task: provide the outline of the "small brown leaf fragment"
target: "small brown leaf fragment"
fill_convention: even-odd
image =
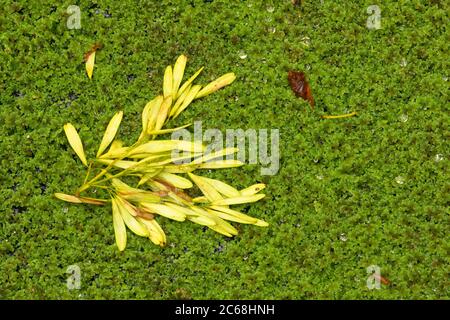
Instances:
[[[298,5],[302,6],[304,1],[305,0],[291,0],[291,2],[294,6]]]
[[[374,274],[375,279],[379,281],[383,284],[385,285],[389,285],[390,283],[390,281],[386,278],[380,275]]]
[[[292,70],[288,72],[288,80],[292,90],[298,98],[299,97],[300,97],[309,102],[312,108],[314,108],[314,99],[312,95],[311,89],[304,73],[302,72],[294,71]]]
[[[84,62],[86,62],[91,54],[102,48],[104,46],[100,43],[95,43],[91,48],[91,49],[84,54]]]

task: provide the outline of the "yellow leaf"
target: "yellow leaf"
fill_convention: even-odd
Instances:
[[[212,205],[216,205],[220,206],[227,205],[231,205],[238,204],[255,202],[265,197],[265,195],[263,194],[255,194],[257,195],[247,196],[243,196],[218,200],[213,202]]]
[[[186,173],[194,171],[196,169],[194,166],[186,165],[166,165],[164,168],[165,171],[171,173],[177,174],[178,173]]]
[[[129,158],[138,159],[142,159],[141,161],[145,160],[148,161],[153,161],[165,159],[170,157],[170,152],[169,154],[165,153],[158,153],[154,154],[150,153],[143,153],[139,154],[134,154],[129,156]]]
[[[171,133],[176,131],[187,127],[191,125],[192,124],[189,124],[178,127],[169,129],[163,129],[159,130],[149,131],[148,134],[153,135],[160,135],[168,133]]]
[[[206,226],[210,227],[211,226],[215,226],[216,224],[216,223],[213,219],[203,216],[191,216],[187,217],[188,220],[197,224]]]
[[[224,157],[224,156],[238,152],[240,150],[237,148],[225,148],[227,149],[222,149],[222,150],[211,153],[209,153],[199,158],[195,159],[192,163],[199,164],[205,162],[207,162],[213,159],[220,157]]]
[[[158,168],[153,171],[150,172],[148,171],[144,174],[142,176],[139,182],[138,181],[138,186],[142,186],[140,185],[144,184],[159,173],[160,171],[161,173],[162,169]]]
[[[127,151],[128,151],[128,147],[123,147],[123,142],[119,140],[114,140],[116,141],[113,141],[107,153],[104,154],[99,157],[102,158],[119,158],[125,156]]]
[[[116,199],[112,198],[112,203],[113,223],[116,243],[119,249],[119,251],[123,251],[125,249],[127,241],[126,227],[121,214],[117,205]]]
[[[120,195],[122,197],[127,200],[132,201],[138,202],[142,201],[149,202],[160,202],[160,197],[147,190],[143,190],[131,187],[126,184],[120,180],[116,178],[111,179],[112,185]]]
[[[166,158],[168,157],[164,156],[165,160],[157,161],[159,162],[154,162],[154,160],[152,156],[150,156],[138,162],[136,166],[132,168],[135,171],[145,172],[145,171],[149,170],[153,171],[156,168],[163,168],[170,167],[169,164],[178,162],[179,161],[191,160],[192,156],[190,153],[185,156],[177,157],[173,157]],[[173,173],[175,172],[171,172],[169,173]]]
[[[256,184],[241,190],[240,189],[240,194],[243,196],[250,196],[255,194],[259,192],[265,188],[266,186],[265,184],[261,183],[260,184]]]
[[[153,106],[157,100],[158,98],[157,96],[156,98],[148,102],[145,106],[142,113],[142,129],[141,138],[145,133],[149,130],[147,130],[149,122],[150,114],[152,111]]]
[[[116,204],[123,219],[123,220],[128,228],[134,233],[139,236],[148,237],[149,235],[148,229],[138,221],[136,219],[132,214],[133,208],[130,204],[130,206],[125,205],[124,200],[119,197],[117,198],[116,199]]]
[[[211,215],[210,213],[200,207],[192,206],[190,208],[195,214],[195,216],[191,215],[187,216],[187,219],[195,223],[202,225],[209,226],[213,226],[218,224],[219,223],[219,219],[215,215]]]
[[[68,195],[63,193],[55,193],[54,196],[59,199],[67,202],[76,203],[84,203],[77,197],[72,195]]]
[[[145,202],[140,203],[141,207],[151,213],[155,213],[168,218],[171,219],[178,221],[184,221],[186,217],[183,213],[179,211],[162,204],[149,203]]]
[[[122,196],[118,196],[117,198],[119,202],[122,207],[123,208],[130,214],[134,217],[135,217],[138,215],[137,212],[138,211],[136,207],[134,206],[124,198]]]
[[[213,81],[206,86],[199,92],[195,98],[197,99],[203,97],[212,93],[220,89],[221,88],[230,84],[234,81],[236,77],[234,73],[228,73],[224,75]]]
[[[195,183],[210,202],[222,200],[223,198],[217,190],[206,181],[203,177],[199,176],[196,175],[192,173],[188,173],[189,176],[191,180]]]
[[[172,109],[173,110],[177,110],[185,100],[190,91],[191,87],[191,85],[189,85],[187,89],[179,96],[174,105]]]
[[[156,178],[164,181],[168,183],[177,188],[184,189],[192,188],[193,185],[192,182],[185,178],[177,175],[176,174],[168,173],[163,171],[156,176]]]
[[[158,153],[175,150],[185,151],[192,152],[202,152],[206,149],[201,142],[195,142],[180,140],[158,140],[154,141],[150,141],[135,148],[130,153],[130,155],[136,154],[147,153]]]
[[[89,78],[90,79],[92,79],[93,72],[95,61],[95,51],[93,51],[88,57],[86,61],[86,71]]]
[[[72,124],[68,123],[64,125],[64,130],[69,143],[84,165],[87,166],[87,162],[82,143],[80,138],[76,130]]]
[[[149,232],[149,237],[152,242],[157,245],[164,246],[166,242],[166,238],[164,233],[160,226],[159,225],[154,219],[150,220],[144,219],[140,217],[137,218],[139,222],[146,226]]]
[[[79,197],[62,193],[54,193],[55,197],[61,200],[68,202],[80,204],[79,203],[91,204],[96,205],[103,205],[108,201],[106,200],[93,198],[85,197]]]
[[[224,227],[223,229],[223,226],[217,225],[213,226],[210,226],[209,228],[219,233],[228,237],[233,237],[233,235],[226,231]]]
[[[132,167],[137,165],[137,162],[133,161],[121,160],[100,159],[97,159],[98,162],[108,165],[114,163],[113,166],[119,168],[124,169],[128,169]]]
[[[198,214],[194,211],[193,211],[189,208],[175,204],[170,202],[166,202],[165,204],[166,206],[175,210],[181,214],[185,215],[186,216],[198,216]]]
[[[172,68],[169,64],[165,70],[163,84],[163,92],[164,98],[165,98],[172,95],[173,83],[173,79]]]
[[[269,226],[269,223],[266,222],[262,220],[258,219],[258,220],[254,225],[262,227],[265,227]]]
[[[232,225],[225,221],[221,219],[219,219],[219,223],[220,222],[217,226],[218,226],[223,230],[228,233],[232,235],[237,235],[238,233],[238,232]],[[215,231],[217,231],[216,229]]]
[[[98,151],[97,154],[97,158],[102,154],[114,139],[115,136],[118,130],[123,117],[123,111],[118,111],[112,118],[109,123],[105,132]]]
[[[99,205],[103,205],[108,201],[106,200],[100,199],[87,197],[79,197],[79,198],[82,202],[83,203],[88,204]]]
[[[149,112],[148,122],[146,132],[153,131],[155,128],[155,126],[158,116],[161,106],[164,100],[163,96],[159,95],[154,99],[150,109]]]
[[[241,223],[248,224],[254,224],[258,222],[258,219],[244,214],[238,211],[230,209],[230,208],[222,206],[210,206],[211,211],[210,212],[217,214],[219,217],[223,219]]]
[[[240,161],[236,160],[216,160],[218,161],[214,161],[203,163],[198,165],[197,168],[202,169],[212,169],[229,168],[242,166],[244,164]]]
[[[186,64],[188,58],[184,55],[180,55],[175,63],[173,71],[173,83],[172,94],[174,101],[176,98],[176,96],[183,77]]]
[[[189,106],[189,105],[195,98],[198,92],[200,91],[201,87],[200,85],[194,85],[190,90],[180,107],[179,107],[175,110],[174,108],[171,112],[170,115],[174,117],[175,118],[185,109]]]
[[[172,96],[167,96],[162,103],[154,126],[154,130],[160,130],[163,126],[166,120],[172,104]]]
[[[202,71],[204,68],[205,67],[201,67],[197,72],[186,81],[178,91],[177,95],[175,96],[178,98],[185,92],[195,79]]]
[[[113,151],[117,149],[122,148],[123,144],[124,143],[120,140],[116,140],[112,142],[110,147],[109,152]]]
[[[209,202],[207,198],[204,196],[198,196],[200,197],[196,197],[191,200],[195,203],[207,203]]]
[[[233,187],[219,180],[203,177],[203,179],[207,182],[213,187],[220,193],[226,197],[237,197],[241,195],[239,191]]]
[[[219,218],[218,217],[219,222],[218,224],[214,226],[210,226],[209,228],[213,230],[226,236],[231,237],[238,234],[237,230],[230,224],[227,222]]]

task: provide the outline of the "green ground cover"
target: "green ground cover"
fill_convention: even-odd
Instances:
[[[71,1],[0,1],[0,299],[212,299],[254,299],[449,298],[449,137],[449,3],[444,1],[304,1],[303,6],[293,6],[290,1],[141,1]],[[120,136],[133,141],[140,133],[140,114],[146,102],[160,93],[164,68],[184,52],[189,58],[187,73],[206,67],[198,81],[206,83],[226,72],[234,71],[238,77],[232,85],[191,105],[174,125],[202,119],[204,129],[280,129],[280,170],[275,176],[261,176],[259,164],[204,173],[242,188],[258,181],[268,184],[265,200],[239,207],[242,211],[271,223],[267,229],[238,224],[240,234],[231,240],[192,223],[179,223],[159,218],[170,243],[161,249],[146,239],[129,234],[127,249],[120,254],[115,246],[110,208],[71,205],[54,199],[53,192],[74,192],[85,172],[69,146],[63,132],[63,124],[69,121],[78,127],[89,157],[93,157],[106,125],[116,111],[125,110]],[[316,102],[315,110],[292,94],[287,82],[287,71],[293,69],[306,71]],[[104,45],[98,53],[92,82],[85,75],[83,55],[96,41]],[[367,267],[377,265],[389,283],[378,290],[367,289]],[[382,29],[372,31],[366,27],[368,5],[380,6]],[[81,267],[81,289],[68,291],[66,270],[69,265]],[[66,8],[73,4],[81,8],[81,29],[68,30]],[[357,110],[358,116],[345,119],[319,119],[322,114],[341,114]]]

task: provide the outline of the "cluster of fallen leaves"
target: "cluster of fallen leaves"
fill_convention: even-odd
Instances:
[[[160,216],[179,221],[188,220],[207,227],[230,238],[239,232],[228,221],[261,226],[269,226],[266,222],[230,208],[231,205],[256,202],[266,195],[258,193],[265,188],[265,184],[256,184],[241,190],[219,180],[203,177],[192,173],[197,170],[237,167],[244,164],[237,160],[222,160],[226,156],[236,153],[238,148],[228,148],[209,153],[201,142],[178,140],[157,140],[159,135],[170,133],[188,126],[167,129],[163,128],[170,120],[175,118],[195,100],[206,96],[235,81],[235,73],[227,73],[203,87],[192,83],[202,71],[203,67],[181,85],[187,60],[186,56],[181,55],[173,66],[168,66],[165,70],[163,85],[163,93],[147,103],[142,112],[142,130],[138,140],[132,146],[125,146],[116,136],[123,117],[123,111],[117,112],[110,121],[106,129],[95,158],[89,161],[86,157],[81,139],[73,125],[68,123],[63,127],[70,145],[87,169],[86,178],[74,195],[55,193],[56,198],[69,202],[99,205],[111,204],[116,244],[121,252],[125,249],[127,241],[126,227],[139,236],[147,237],[156,245],[165,246],[166,236],[155,217]],[[110,198],[104,200],[83,195],[92,188],[101,188],[108,191]],[[86,59],[87,74],[92,77],[95,49]],[[196,197],[187,192],[195,184],[202,194]],[[135,187],[128,181],[134,181]],[[96,170],[97,174],[91,177]]]

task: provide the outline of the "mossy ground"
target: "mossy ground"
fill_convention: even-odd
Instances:
[[[129,299],[209,298],[252,299],[449,298],[449,211],[449,109],[448,88],[449,64],[448,1],[380,1],[382,30],[366,29],[367,7],[375,1],[304,1],[303,7],[294,7],[290,1],[192,1],[146,1],[137,5],[132,1],[33,1],[3,2],[0,6],[0,261],[0,299]],[[164,249],[130,233],[126,251],[120,254],[115,246],[110,208],[71,205],[52,198],[54,192],[73,192],[83,179],[84,169],[69,147],[61,127],[69,120],[79,128],[89,156],[93,157],[106,124],[115,111],[124,110],[125,116],[120,135],[130,141],[140,133],[140,112],[148,100],[161,92],[164,68],[183,53],[189,56],[187,73],[206,67],[199,80],[204,83],[228,71],[236,72],[237,80],[229,87],[194,103],[178,120],[179,124],[202,119],[204,128],[280,129],[280,171],[274,176],[261,176],[259,165],[204,173],[242,187],[261,181],[268,184],[265,200],[240,208],[269,222],[271,227],[239,226],[240,235],[230,240],[192,223],[180,223],[159,219],[170,240]],[[306,71],[316,102],[315,111],[291,93],[286,76],[289,68]],[[391,284],[374,291],[366,288],[367,266],[377,265]],[[85,75],[83,55],[96,41],[104,44],[98,53],[92,82]],[[81,290],[66,289],[66,268],[74,263],[81,268]],[[68,30],[66,8],[73,3],[81,7],[81,30]],[[319,119],[321,114],[341,114],[357,110],[357,117],[335,120]],[[302,43],[305,36],[311,38],[309,47]],[[405,181],[401,185],[394,180],[400,175]],[[248,54],[246,59],[239,58],[240,50]]]

